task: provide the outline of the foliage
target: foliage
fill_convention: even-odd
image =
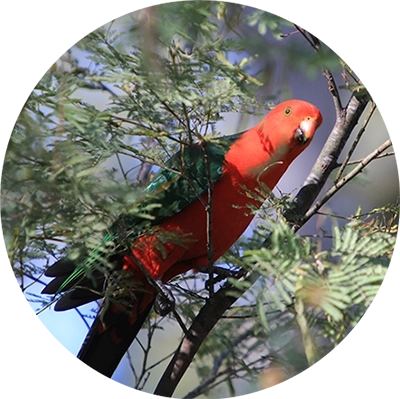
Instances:
[[[258,31],[260,35],[264,35],[270,30],[273,34],[275,38],[280,39],[282,38],[282,25],[291,25],[291,23],[279,17],[272,14],[265,13],[264,11],[256,9],[247,16],[249,26],[256,26]]]
[[[334,226],[332,235],[327,238],[333,243],[324,251],[320,245],[321,236],[317,239],[296,235],[282,217],[274,218],[264,215],[264,219],[254,237],[250,249],[248,241],[244,246],[245,251],[241,266],[260,274],[256,284],[246,287],[246,294],[231,308],[219,325],[208,337],[195,360],[199,372],[206,384],[194,391],[197,395],[220,383],[231,379],[230,369],[235,368],[235,377],[252,382],[262,377],[266,370],[279,369],[281,380],[285,380],[309,367],[328,353],[343,340],[364,314],[374,298],[384,278],[396,240],[396,229],[387,231],[388,221],[382,222],[379,218],[388,208],[383,208],[372,211],[374,218],[358,215],[341,228]],[[393,206],[390,220],[395,221],[398,217],[398,208]],[[226,337],[229,330],[234,330],[236,341]],[[235,285],[240,285],[240,281],[232,280]]]
[[[218,53],[230,50],[230,41],[211,40],[195,49],[192,54],[187,54],[173,41],[162,45],[162,51],[145,49],[136,47],[120,51],[124,39],[118,32],[103,28],[85,37],[78,46],[85,49],[85,56],[95,64],[93,70],[81,68],[74,56],[74,48],[48,71],[32,93],[19,117],[9,144],[3,172],[3,225],[11,263],[17,268],[33,268],[32,259],[46,259],[48,254],[56,256],[60,249],[59,243],[92,247],[107,226],[122,212],[138,213],[137,204],[142,184],[135,182],[135,172],[143,162],[159,166],[178,149],[182,142],[191,142],[202,133],[210,133],[223,112],[251,112],[254,102],[254,86],[246,81],[246,74],[241,68],[226,64],[218,59]],[[113,94],[107,107],[102,109],[82,100],[79,96],[87,96],[83,89],[95,90],[101,96],[107,86]],[[107,169],[106,164],[116,160],[120,170],[114,167]],[[153,65],[145,63],[150,58]]]
[[[88,252],[98,247],[106,229],[122,214],[146,220],[150,214],[141,205],[144,197],[150,194],[143,189],[158,168],[171,169],[171,164],[166,161],[176,152],[200,139],[218,146],[219,124],[227,113],[258,114],[277,94],[276,90],[265,93],[277,68],[272,61],[285,38],[287,44],[283,57],[286,66],[294,63],[308,74],[314,75],[323,66],[338,71],[346,69],[336,55],[324,47],[324,52],[315,53],[303,38],[288,35],[295,29],[286,21],[267,13],[228,3],[195,1],[172,3],[144,10],[126,17],[121,24],[114,22],[86,36],[47,71],[30,96],[16,123],[7,151],[2,176],[2,223],[9,259],[23,291],[42,310],[51,304],[52,298],[38,296],[31,291],[32,284],[43,284],[42,274],[47,266],[66,254]],[[256,284],[233,277],[229,278],[231,285],[248,289],[223,317],[202,346],[194,363],[201,382],[187,397],[216,393],[223,382],[230,395],[236,395],[237,381],[244,380],[250,384],[249,390],[256,389],[257,379],[270,371],[279,370],[282,381],[300,372],[324,356],[346,336],[363,315],[373,299],[384,277],[395,241],[398,207],[380,208],[363,215],[358,213],[344,226],[333,225],[331,236],[307,237],[296,234],[280,215],[290,196],[271,197],[268,209],[260,213],[261,222],[251,238],[241,240],[221,259],[220,264],[225,270],[251,272],[258,276]],[[179,304],[178,311],[184,325],[189,326],[210,294],[202,278],[189,274],[172,281],[171,287]],[[165,359],[149,364],[148,355],[152,342],[176,315],[162,318],[154,314],[148,322],[147,343],[138,346],[143,353],[142,368],[134,370],[134,386],[145,390],[149,374]],[[353,90],[353,78],[346,76],[346,89]],[[254,40],[249,41],[243,30],[251,30]]]

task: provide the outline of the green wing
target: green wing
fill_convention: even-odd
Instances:
[[[197,144],[185,146],[167,161],[164,168],[159,170],[144,191],[150,196],[142,204],[143,209],[149,208],[150,204],[149,218],[142,218],[135,215],[123,214],[116,220],[105,235],[100,245],[81,261],[73,261],[66,257],[57,262],[46,271],[46,276],[56,278],[48,284],[42,292],[49,294],[53,294],[68,290],[78,283],[85,286],[81,279],[94,280],[95,271],[100,271],[113,260],[114,255],[106,249],[110,248],[116,254],[124,252],[130,242],[146,231],[149,227],[156,226],[168,218],[180,212],[207,191],[210,180],[214,184],[222,176],[222,168],[226,153],[230,147],[243,133],[239,133],[234,135],[217,138]],[[100,276],[101,280],[97,285],[102,284],[104,277]]]
[[[186,146],[167,161],[165,169],[160,170],[155,176],[152,182],[146,187],[145,191],[155,195],[151,201],[160,205],[160,208],[154,211],[154,224],[158,224],[167,218],[179,212],[188,206],[207,190],[209,182],[213,184],[222,176],[222,168],[226,153],[230,146],[240,137],[241,133],[234,135],[220,138],[207,142],[190,146]]]

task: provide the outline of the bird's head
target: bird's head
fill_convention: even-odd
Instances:
[[[272,110],[268,114],[259,125],[259,132],[266,147],[271,146],[271,150],[275,152],[280,153],[291,160],[297,157],[310,143],[316,130],[321,124],[323,119],[319,109],[310,103],[300,100],[289,100],[279,104]]]
[[[226,157],[227,164],[233,164],[240,175],[251,180],[255,178],[257,182],[262,181],[272,188],[295,158],[310,144],[316,130],[322,124],[322,116],[317,107],[305,101],[297,100],[290,100],[281,103],[271,110],[259,124],[245,132],[242,136],[231,148]]]

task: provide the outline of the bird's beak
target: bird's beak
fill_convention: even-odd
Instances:
[[[312,138],[314,134],[320,123],[316,119],[309,117],[306,118],[300,122],[299,127],[296,132],[299,139],[305,143],[309,142]]]

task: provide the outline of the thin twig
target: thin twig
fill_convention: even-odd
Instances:
[[[201,390],[197,388],[187,394],[183,399],[192,399],[212,390],[213,389],[224,382],[229,381],[233,377],[245,379],[239,375],[242,371],[247,374],[250,368],[253,367],[252,371],[257,375],[264,369],[265,371],[266,363],[272,360],[275,356],[271,354],[268,355],[258,358],[246,364],[243,360],[247,357],[244,355],[239,364],[243,367],[238,367],[233,364],[229,364],[226,368],[218,372],[215,376],[216,377],[209,380],[206,385],[201,384]],[[226,377],[222,379],[218,379],[223,376]],[[247,351],[247,355],[251,352]],[[275,354],[279,352],[278,349]]]
[[[169,299],[162,288],[160,286],[161,282],[155,280],[150,274],[145,266],[137,257],[132,254],[134,253],[130,253],[129,257],[130,256],[141,271],[144,275],[151,286],[156,290],[157,294],[163,296],[161,297],[167,301],[169,301]],[[181,328],[185,335],[188,331],[185,324],[175,309],[174,308],[171,312],[174,316],[176,320]]]
[[[318,49],[315,43],[312,39],[311,35],[309,35],[307,31],[299,26],[300,25],[294,24],[293,24],[298,31],[305,39],[311,46],[315,51],[318,51]]]
[[[128,359],[128,363],[132,373],[135,380],[136,382],[138,378],[138,377],[134,367],[133,364],[132,358],[130,354],[129,349],[126,353],[126,355]]]
[[[117,153],[116,154],[117,161],[123,177],[126,182],[127,180],[127,175],[124,170],[120,157],[120,155],[121,154]]]
[[[207,244],[206,242],[207,250],[208,267],[209,285],[209,294],[211,298],[214,294],[214,281],[213,264],[214,252],[212,240],[212,214],[213,186],[211,176],[211,160],[209,159],[209,155],[207,147],[207,142],[205,141],[203,145],[207,179],[207,197],[208,195],[206,210],[206,214]]]
[[[353,74],[353,73],[347,65],[343,60],[342,58],[340,61],[340,64],[347,74],[358,84],[360,83],[360,80],[356,78]]]
[[[192,145],[193,143],[192,131],[191,126],[190,118],[189,113],[185,104],[183,102],[182,105],[183,110],[186,120],[186,125],[187,123],[186,129],[189,141],[189,145]]]
[[[147,380],[149,376],[149,373],[147,369],[147,362],[149,354],[151,347],[151,343],[154,332],[154,328],[149,327],[148,329],[147,327],[147,345],[144,347],[142,347],[143,353],[141,372],[137,379],[136,384],[137,389],[142,389],[146,383]],[[140,386],[140,385],[143,379],[144,381],[141,387]]]
[[[172,352],[160,359],[154,363],[150,366],[147,367],[148,372],[149,371],[156,367],[163,362],[169,358],[173,355],[174,351],[172,351]]]
[[[335,194],[345,185],[357,175],[362,172],[367,165],[381,154],[388,148],[393,145],[392,144],[391,140],[387,140],[381,145],[361,161],[353,170],[343,177],[332,186],[327,192],[321,200],[314,204],[314,206],[309,209],[301,220],[301,224],[305,223]]]
[[[142,183],[140,184],[145,184],[148,182],[150,173],[153,165],[150,163],[143,162],[140,166],[140,168],[136,178],[137,182]],[[155,143],[155,140],[150,137],[146,137],[146,144],[147,148],[149,148],[154,147]],[[130,168],[127,172],[126,170],[126,174],[127,176],[131,169]]]
[[[323,68],[323,74],[327,81],[328,85],[328,89],[331,94],[333,98],[336,114],[336,119],[340,118],[343,108],[340,97],[338,89],[334,78],[331,72],[327,68]],[[321,53],[323,50],[320,42],[318,38],[312,35],[308,32],[299,26],[294,24],[295,27],[310,44],[317,53]]]
[[[90,326],[86,319],[85,315],[77,308],[74,309],[75,311],[79,316],[89,331],[90,327]]]
[[[376,108],[376,104],[372,103],[371,109],[370,109],[368,114],[354,141],[353,142],[351,147],[342,164],[341,165],[336,177],[335,182],[337,182],[343,174],[344,170],[349,163],[349,161],[355,150],[361,138],[365,132],[367,126],[371,119],[372,115],[373,115]]]
[[[296,31],[293,31],[283,34],[284,33],[280,34],[280,37],[284,39],[293,35],[299,34],[300,33],[298,29],[294,30]]]
[[[386,152],[382,154],[381,154],[373,159],[373,160],[377,160],[385,158],[390,156],[394,156],[395,154],[395,152],[393,151],[388,151],[390,152]],[[349,161],[347,164],[347,166],[356,165],[363,161],[363,159],[357,159],[359,160]],[[339,167],[343,165],[341,164],[336,165]]]
[[[32,283],[30,283],[22,288],[22,290],[23,292],[27,290],[31,286],[37,283],[42,284],[40,285],[45,285],[47,284],[40,279],[43,277],[44,273],[42,273],[37,277],[35,277],[29,273],[23,270],[20,277],[26,277],[32,280]]]

